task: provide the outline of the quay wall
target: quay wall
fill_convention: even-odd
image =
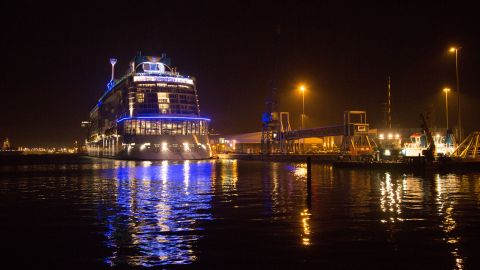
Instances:
[[[278,154],[270,155],[248,154],[235,154],[218,154],[218,158],[223,159],[234,159],[247,160],[270,161],[283,161],[302,162],[306,161],[307,157],[311,157],[312,162],[325,163],[330,163],[344,159],[340,154],[325,154],[317,155],[319,154],[313,155],[302,154],[286,155]]]

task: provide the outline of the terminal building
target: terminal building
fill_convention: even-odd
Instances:
[[[262,149],[261,146],[261,140],[262,132],[251,132],[249,133],[235,134],[222,136],[218,135],[214,136],[210,136],[210,142],[212,146],[212,152],[219,154],[233,153],[240,154],[260,154]],[[341,145],[342,140],[342,136],[328,136],[330,137],[312,138],[306,138],[295,142],[297,150],[303,146],[303,153],[314,154],[330,153],[339,151],[339,145]],[[295,153],[293,150],[291,153]]]

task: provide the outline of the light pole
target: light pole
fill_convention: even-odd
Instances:
[[[306,88],[304,85],[301,85],[299,88],[300,92],[301,90],[302,96],[302,106],[301,123],[301,129],[304,129],[304,117],[305,105],[304,107],[305,103],[305,94],[304,96]]]
[[[301,129],[304,129],[304,125],[305,107],[305,93],[306,87],[304,85],[300,85],[299,88],[299,89],[302,94],[302,106],[301,123]],[[304,139],[302,139],[302,144],[301,151],[303,154],[304,148]]]
[[[458,132],[459,142],[463,141],[462,140],[462,133],[461,116],[460,97],[459,77],[458,60],[458,51],[462,48],[460,47],[451,47],[449,51],[452,53],[455,53],[455,58],[456,78],[456,84],[458,108]]]
[[[448,88],[444,88],[443,91],[445,92],[446,108],[446,125],[448,131],[449,125],[448,108],[448,92],[450,92],[450,89]]]

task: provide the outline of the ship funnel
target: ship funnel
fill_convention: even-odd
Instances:
[[[117,59],[113,58],[110,58],[110,62],[112,66],[111,81],[115,80],[114,79],[114,67],[117,62]]]

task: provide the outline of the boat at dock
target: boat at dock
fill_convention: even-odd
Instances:
[[[86,153],[91,156],[127,159],[154,160],[171,160],[204,159],[211,157],[211,150],[208,137],[208,125],[211,119],[200,116],[198,93],[196,87],[195,78],[179,74],[175,69],[170,67],[170,61],[164,54],[160,57],[152,56],[143,56],[139,53],[129,64],[128,72],[120,79],[114,80],[114,66],[118,60],[111,58],[112,70],[112,78],[108,84],[107,89],[90,112],[90,120],[81,125],[88,128],[88,137],[86,141]]]

